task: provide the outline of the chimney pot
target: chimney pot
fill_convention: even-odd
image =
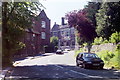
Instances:
[[[62,25],[65,25],[64,21],[64,17],[62,17]]]

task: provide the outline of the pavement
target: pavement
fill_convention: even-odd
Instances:
[[[6,75],[12,68],[10,67],[5,68],[7,69],[1,70],[0,71],[0,80],[4,80],[4,79]]]

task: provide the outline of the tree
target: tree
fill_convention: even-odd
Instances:
[[[50,38],[51,47],[52,51],[51,49],[52,52],[57,50],[58,48],[58,37],[53,36],[53,37]]]
[[[75,27],[75,28],[78,32],[78,37],[80,37],[82,41],[87,42],[89,46],[90,44],[94,39],[96,36],[95,28],[93,27],[91,22],[90,21],[86,16],[86,12],[84,10],[80,10],[78,11],[74,11],[67,14],[66,17],[68,20],[69,25]],[[88,52],[90,52],[90,48],[89,47]]]
[[[58,37],[53,36],[53,37],[50,38],[50,43],[52,43],[52,45],[57,46],[58,46]]]
[[[112,34],[110,38],[110,42],[117,44],[120,42],[120,32],[116,32]]]
[[[15,52],[23,47],[24,47],[24,45],[20,40],[21,37],[24,36],[25,32],[25,29],[28,28],[32,28],[32,19],[33,19],[35,14],[34,12],[39,10],[40,12],[40,8],[39,5],[42,5],[40,3],[36,2],[3,2],[2,5],[2,27],[3,37],[2,39],[3,43],[2,47],[3,45],[2,50],[3,48],[2,53],[3,53],[2,57],[3,61],[2,59],[3,66],[11,66],[12,64],[11,57],[12,59],[12,54],[16,53]]]
[[[100,36],[107,39],[108,40],[110,39],[108,38],[112,35],[111,34],[117,31],[118,32],[120,32],[120,26],[119,28],[120,24],[120,9],[119,11],[120,7],[120,2],[112,2],[110,3],[103,3],[100,9],[99,9],[97,14],[96,15],[97,27],[96,31],[98,35],[99,36]]]
[[[96,16],[95,15],[98,11],[100,9],[101,3],[91,2],[89,2],[84,8],[83,10],[86,12],[86,17],[88,18],[95,28],[96,28]]]

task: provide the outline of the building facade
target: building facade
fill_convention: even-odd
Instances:
[[[65,18],[62,18],[62,23],[63,24],[59,25],[55,23],[52,29],[51,30],[51,35],[54,36],[58,37],[59,41],[58,48],[65,49],[65,48],[69,48],[74,49],[75,47],[75,31],[74,27],[71,27],[67,24],[65,24],[64,19]]]
[[[74,27],[70,27],[69,25],[60,25],[59,28],[59,35],[60,33],[59,38],[59,42],[60,48],[65,49],[65,48],[69,48],[74,49],[75,47],[75,34],[74,30],[75,32]]]
[[[51,38],[53,36],[58,37],[59,35],[59,26],[60,25],[56,24],[56,21],[51,30]]]
[[[21,41],[25,44],[25,47],[17,52],[18,55],[22,55],[26,56],[31,55],[42,53],[46,52],[45,51],[44,45],[45,46],[46,46],[50,44],[50,19],[49,19],[43,9],[40,14],[38,16],[37,15],[35,19],[33,19],[33,24],[32,26],[34,27],[25,30],[26,32],[25,36],[22,38],[21,37]]]

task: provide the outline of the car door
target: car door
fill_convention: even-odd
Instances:
[[[79,54],[77,57],[77,63],[80,65],[84,64],[83,63],[83,54]]]

